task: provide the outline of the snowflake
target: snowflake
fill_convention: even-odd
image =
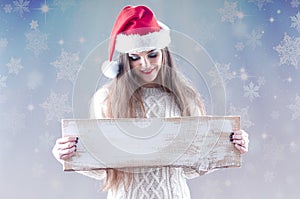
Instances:
[[[54,5],[59,6],[63,12],[68,8],[72,6],[76,5],[76,1],[74,0],[54,0]]]
[[[295,38],[291,37],[286,33],[285,33],[284,37],[280,44],[280,45],[277,46],[273,48],[273,49],[277,51],[280,57],[280,65],[286,64],[290,64],[297,68],[298,62],[299,60],[300,62],[300,37]]]
[[[236,10],[237,6],[237,2],[232,2],[232,3],[225,1],[224,2],[224,6],[223,8],[219,8],[218,11],[219,14],[223,16],[221,18],[222,22],[227,21],[233,24],[234,23],[236,18],[238,18],[238,17],[240,13],[240,12]]]
[[[7,47],[8,43],[7,39],[5,38],[0,38],[0,48],[4,48]]]
[[[13,1],[13,3],[15,7],[14,6],[14,11],[19,13],[22,18],[24,16],[22,15],[26,12],[30,12],[29,7],[29,5],[30,1],[18,0],[17,1]]]
[[[288,108],[289,109],[293,112],[292,116],[292,120],[300,120],[300,96],[297,95],[295,99],[295,104],[291,104],[287,106]]]
[[[245,46],[243,42],[238,42],[235,46],[236,50],[238,51],[242,51],[243,50]]]
[[[269,161],[272,165],[276,165],[278,162],[283,160],[285,155],[284,150],[285,148],[283,144],[278,143],[278,142],[275,137],[270,137],[269,139],[265,139],[265,142],[263,146],[263,158],[267,161]]]
[[[6,88],[6,83],[7,77],[5,76],[0,75],[0,91],[2,88]]]
[[[29,73],[27,77],[27,83],[26,83],[28,88],[31,90],[33,90],[39,87],[42,83],[43,77],[41,73],[36,71],[33,71]]]
[[[10,60],[10,62],[5,65],[7,66],[9,70],[9,74],[13,73],[17,75],[22,68],[23,70],[23,66],[21,64],[21,59],[16,59],[12,57]]]
[[[264,178],[265,182],[272,182],[273,181],[275,177],[275,173],[270,171],[268,171],[264,174]]]
[[[226,64],[224,64],[216,63],[216,68],[211,69],[208,73],[213,79],[212,84],[212,86],[215,86],[219,84],[225,84],[230,80],[234,78],[236,78],[235,77],[234,73],[230,72],[230,63]],[[220,77],[221,75],[221,79]]]
[[[294,16],[290,17],[292,22],[291,25],[291,27],[295,28],[299,33],[300,31],[300,12],[299,12],[295,15],[297,16]]]
[[[249,128],[255,124],[249,120],[249,116],[248,111],[249,107],[247,107],[239,109],[235,108],[232,104],[230,104],[229,109],[229,113],[232,115],[240,115],[241,117],[241,126],[244,128]]]
[[[68,97],[68,93],[60,95],[59,95],[51,91],[51,93],[50,95],[44,103],[40,105],[46,112],[46,122],[53,120],[60,121],[64,116],[64,114],[69,113],[71,113],[72,109],[67,103]]]
[[[76,83],[75,82],[79,68],[80,68],[79,57],[79,53],[69,53],[65,51],[63,48],[59,59],[51,63],[56,69],[57,67],[57,80],[61,79],[65,79],[71,81],[72,83]]]
[[[260,88],[258,85],[254,85],[252,81],[246,86],[244,86],[244,97],[248,97],[251,102],[254,100],[252,99],[259,97],[259,93],[258,92]]]
[[[246,45],[253,47],[251,48],[254,49],[258,46],[261,46],[261,39],[263,35],[261,31],[256,30],[252,30],[251,34],[246,35],[247,40]]]
[[[11,13],[12,9],[12,8],[11,4],[6,4],[3,8],[6,14],[7,13]]]
[[[43,51],[48,49],[47,41],[48,37],[47,34],[45,34],[41,33],[37,28],[37,30],[33,30],[27,33],[25,33],[27,43],[25,48],[31,51],[37,56]]]
[[[263,7],[263,6],[267,4],[268,3],[273,3],[273,0],[248,0],[248,2],[252,2],[252,3],[256,4],[260,11]]]
[[[300,4],[299,0],[292,0],[290,3],[292,8],[298,8],[298,7]]]
[[[32,20],[30,24],[28,25],[30,25],[30,29],[36,30],[38,27],[38,22],[36,20]]]

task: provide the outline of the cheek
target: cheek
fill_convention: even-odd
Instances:
[[[159,56],[154,59],[153,60],[151,63],[151,64],[161,66],[162,62],[162,56]]]
[[[130,62],[130,68],[133,69],[137,68],[138,66],[139,65],[134,62]]]

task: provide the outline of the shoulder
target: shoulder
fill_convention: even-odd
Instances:
[[[90,117],[96,119],[105,118],[105,115],[107,115],[107,110],[109,93],[109,89],[107,86],[103,86],[95,92],[91,100],[90,107]]]
[[[190,115],[193,116],[201,116],[205,115],[203,103],[202,105],[202,102],[198,102],[200,101],[195,99],[195,98],[193,99],[188,99],[187,102],[187,107],[188,107],[190,111]]]
[[[100,88],[94,93],[92,101],[94,102],[98,102],[99,103],[103,102],[107,100],[109,94],[109,90],[107,86],[104,86]]]

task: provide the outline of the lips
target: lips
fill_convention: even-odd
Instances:
[[[140,72],[143,74],[148,75],[152,73],[152,71],[156,68],[151,68],[153,69],[143,70]]]

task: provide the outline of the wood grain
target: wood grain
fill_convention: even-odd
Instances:
[[[156,167],[165,166],[184,167],[188,167],[199,172],[218,168],[237,167],[241,167],[241,155],[234,147],[229,138],[231,132],[240,129],[240,116],[203,116],[199,117],[163,118],[141,119],[130,118],[122,119],[62,119],[62,132],[63,136],[79,136],[76,155],[64,162],[63,167],[64,171],[79,171],[110,168]]]

